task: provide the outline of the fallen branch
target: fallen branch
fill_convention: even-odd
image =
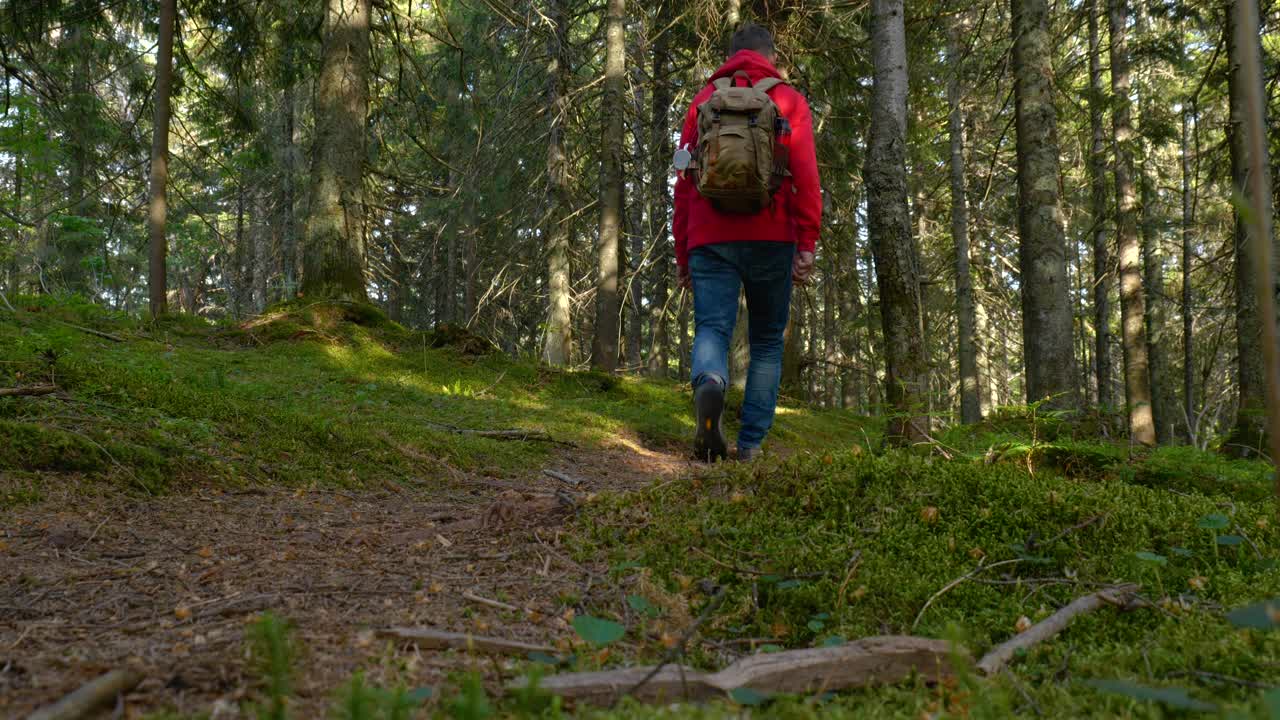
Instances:
[[[585,481],[560,472],[548,469],[543,469],[543,474],[547,476],[569,485],[575,488],[581,487]]]
[[[1123,585],[1109,588],[1078,598],[1049,617],[992,649],[977,664],[978,670],[987,675],[993,675],[1005,667],[1019,651],[1027,650],[1053,637],[1064,630],[1076,616],[1091,612],[1108,605],[1123,606],[1132,601],[1137,589],[1137,585]]]
[[[524,612],[522,608],[510,604],[480,596],[470,591],[464,591],[461,596],[467,600],[498,609],[502,610],[518,612]]]
[[[502,655],[524,656],[536,652],[551,654],[555,653],[554,647],[498,638],[443,631],[429,628],[388,628],[377,631],[379,636],[412,642],[421,648],[432,649],[455,649]]]
[[[727,696],[735,689],[746,688],[765,693],[802,693],[834,691],[900,682],[919,674],[934,682],[952,676],[950,660],[954,648],[946,641],[908,636],[884,636],[867,638],[832,647],[814,648],[754,655],[739,660],[718,673],[704,673],[682,665],[630,668],[608,671],[564,674],[540,679],[538,688],[559,696],[591,704],[608,705],[629,693],[645,702],[667,702],[677,700],[702,700]],[[509,691],[521,690],[529,680],[524,678],[508,686]]]
[[[28,716],[28,720],[73,720],[90,716],[94,712],[110,704],[119,696],[129,692],[140,683],[143,678],[141,674],[128,670],[113,670],[85,684],[52,705],[40,709]]]
[[[60,320],[55,320],[55,322],[79,331],[98,337],[112,341],[122,343],[126,342],[125,338],[109,333],[85,327]]]
[[[0,397],[29,396],[41,396],[55,393],[58,389],[55,385],[49,384],[43,385],[35,385],[22,387],[6,388],[0,388]]]
[[[1019,563],[1022,559],[1010,559],[996,562],[988,565],[980,565],[973,570],[950,582],[929,598],[919,611],[910,628],[914,630],[918,625],[925,612],[932,604],[937,599],[955,587],[967,580],[985,571],[1002,566]]]
[[[516,429],[486,430],[459,428],[454,426],[436,423],[427,423],[434,426],[456,434],[489,439],[534,442],[542,442],[569,447],[576,447],[573,443],[556,439],[544,430]]]

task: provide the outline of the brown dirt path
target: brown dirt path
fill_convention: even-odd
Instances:
[[[378,490],[199,490],[156,498],[113,493],[90,497],[74,488],[75,478],[48,479],[41,502],[0,514],[0,717],[20,717],[110,669],[127,666],[143,671],[146,679],[127,699],[122,718],[162,709],[232,718],[240,701],[254,696],[258,679],[246,665],[245,626],[268,608],[294,622],[303,653],[296,669],[296,717],[322,717],[335,688],[361,668],[374,685],[409,677],[416,686],[439,686],[448,673],[482,662],[457,653],[421,650],[375,638],[374,629],[390,626],[425,626],[554,644],[573,635],[564,617],[573,600],[608,592],[603,564],[576,562],[560,544],[563,525],[575,512],[563,496],[566,486],[541,474],[541,467],[516,481],[468,476],[442,477],[440,487],[390,487]],[[546,465],[584,480],[577,493],[632,489],[688,470],[689,464],[675,454],[620,440],[609,448],[563,452]],[[464,593],[520,608],[510,611],[462,597]]]

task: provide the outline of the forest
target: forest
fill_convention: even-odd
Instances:
[[[1280,719],[1280,477],[1280,342],[1275,224],[1280,162],[1280,4],[1266,0],[598,0],[0,0],[0,716],[280,718],[686,717],[1163,717],[1185,711]],[[673,159],[685,115],[746,22],[773,33],[781,77],[810,104],[823,214],[813,277],[792,293],[776,425],[761,462],[707,466],[689,460],[693,296],[677,278]],[[739,421],[750,355],[744,299],[729,352],[729,424]]]

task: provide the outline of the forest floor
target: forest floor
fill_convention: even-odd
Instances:
[[[1235,608],[1280,595],[1279,541],[1267,467],[1182,447],[1139,453],[1103,438],[1105,422],[1008,410],[976,428],[949,430],[927,449],[881,452],[877,423],[840,412],[781,407],[773,457],[752,465],[706,468],[686,461],[687,396],[677,384],[556,371],[506,359],[464,333],[411,333],[360,307],[295,305],[236,327],[180,318],[145,326],[78,304],[23,298],[16,313],[0,313],[0,387],[53,386],[46,395],[0,399],[0,717],[19,717],[111,668],[133,667],[145,678],[119,710],[124,717],[255,717],[273,696],[286,697],[291,717],[393,717],[358,710],[362,688],[432,689],[423,712],[470,717],[559,713],[558,707],[496,699],[503,684],[546,664],[590,670],[659,659],[708,606],[707,583],[722,587],[721,598],[687,648],[686,664],[716,668],[745,655],[889,633],[944,637],[979,652],[1082,594],[1120,582],[1139,582],[1146,608],[1082,617],[1062,638],[1024,655],[1000,678],[774,699],[758,712],[785,717],[1094,716],[1161,717],[1167,710],[1212,708],[1246,717],[1277,717],[1280,647],[1275,632],[1238,626]],[[544,644],[553,650],[538,658],[483,659],[465,652],[426,650],[378,635],[386,627],[430,627]],[[743,709],[730,703],[647,708],[628,699],[612,715],[733,717]],[[600,650],[582,642],[571,621],[585,614],[624,625],[626,637]],[[291,630],[264,644],[265,612],[286,620]],[[271,654],[286,656],[287,693],[267,667]]]

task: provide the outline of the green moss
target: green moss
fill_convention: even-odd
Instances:
[[[1060,606],[1102,584],[1125,581],[1142,583],[1144,596],[1165,607],[1124,613],[1105,611],[1078,619],[1063,640],[1037,649],[1016,666],[1021,682],[1052,717],[1075,717],[1096,705],[1120,714],[1156,712],[1140,702],[1053,680],[1066,659],[1073,677],[1123,677],[1154,685],[1170,684],[1169,675],[1191,667],[1263,683],[1280,682],[1280,638],[1233,629],[1218,609],[1280,595],[1280,571],[1258,562],[1251,546],[1212,549],[1198,520],[1223,509],[1215,496],[1150,487],[1095,469],[1119,463],[1116,453],[1101,444],[1090,454],[1075,446],[1063,468],[965,459],[947,461],[899,451],[877,457],[861,451],[797,457],[784,463],[725,468],[707,477],[681,479],[641,493],[606,499],[595,507],[580,542],[583,555],[606,551],[615,566],[628,567],[697,605],[696,579],[706,578],[726,588],[728,599],[705,628],[711,638],[772,637],[789,647],[813,646],[832,635],[852,638],[893,632],[947,637],[958,629],[976,654],[1013,635],[1020,616],[1039,621]],[[916,717],[922,709],[919,692],[897,689],[847,695],[819,712],[880,717]],[[1280,554],[1271,501],[1236,499],[1230,524],[1246,531],[1264,559]],[[1243,707],[1260,707],[1258,693],[1237,686],[1213,685],[1194,694]],[[1015,561],[961,583],[923,609],[939,590],[980,564]],[[1165,555],[1167,564],[1159,568],[1135,554],[1142,551]],[[972,709],[1000,717],[1001,707],[974,701]],[[774,708],[784,718],[809,706],[802,703]],[[1176,452],[1160,461],[1174,464]]]

